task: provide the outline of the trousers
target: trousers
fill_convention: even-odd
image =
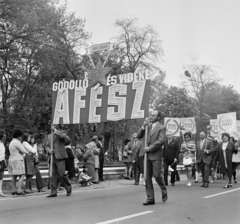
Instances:
[[[166,195],[167,193],[167,189],[164,183],[164,182],[161,172],[162,174],[161,170],[162,162],[159,160],[147,160],[146,176],[145,185],[147,197],[147,201],[150,202],[155,202],[154,190],[152,181],[152,177],[154,177],[157,183],[161,189],[162,195]]]
[[[168,173],[169,169],[168,171],[169,166],[171,166],[171,168],[175,171],[171,172],[171,177],[170,181],[172,184],[175,183],[176,175],[176,171],[177,163],[172,163],[175,161],[171,161],[167,160],[169,161],[164,161],[164,180],[166,187],[168,184]]]
[[[210,163],[204,163],[201,159],[201,162],[197,165],[199,170],[201,170],[203,181],[203,183],[209,184],[209,179],[210,167]]]
[[[61,182],[67,191],[69,191],[71,189],[71,185],[70,181],[68,177],[65,173],[65,159],[56,159],[54,153],[53,155],[53,162],[52,173],[52,177],[50,178],[51,184],[51,194],[57,194],[58,181],[58,177],[59,178]]]

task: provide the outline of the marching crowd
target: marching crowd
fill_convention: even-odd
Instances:
[[[236,176],[236,171],[239,161],[235,159],[235,155],[240,149],[237,141],[227,133],[222,133],[222,141],[220,142],[203,132],[200,132],[200,140],[196,144],[190,131],[183,134],[182,144],[179,143],[180,139],[179,138],[175,138],[171,132],[167,131],[166,134],[166,140],[162,147],[162,167],[164,182],[167,187],[169,182],[175,187],[175,182],[180,180],[177,168],[177,163],[178,165],[181,159],[187,176],[187,186],[192,186],[192,182],[198,183],[198,177],[201,172],[202,180],[202,187],[209,188],[209,183],[213,183],[217,176],[221,177],[225,182],[224,188],[228,188],[233,186],[233,183],[237,183]],[[144,171],[144,148],[141,139],[138,139],[138,134],[134,133],[131,140],[129,139],[125,139],[125,145],[123,149],[123,161],[126,166],[125,178],[130,180],[134,179],[134,185],[139,185],[139,180],[145,180],[142,179]],[[170,172],[170,181],[167,180]]]
[[[148,200],[142,205],[148,205],[155,204],[154,191],[152,177],[154,177],[162,192],[162,201],[166,202],[168,198],[167,190],[169,170],[171,172],[170,179],[171,186],[175,186],[175,181],[180,180],[177,167],[180,162],[180,157],[183,157],[183,163],[187,177],[187,187],[192,186],[192,181],[197,184],[199,173],[201,173],[202,179],[202,183],[201,187],[208,188],[210,183],[213,183],[217,173],[221,174],[225,182],[224,188],[232,187],[233,183],[237,183],[236,176],[236,170],[238,163],[234,159],[234,155],[237,154],[239,147],[237,141],[227,133],[222,133],[222,141],[218,142],[208,134],[210,133],[200,132],[200,140],[195,142],[191,133],[187,132],[184,133],[181,140],[176,138],[160,123],[161,115],[160,111],[154,110],[144,122],[138,132],[133,134],[131,139],[125,139],[125,144],[123,148],[123,161],[126,166],[125,179],[134,179],[134,185],[139,185],[139,181],[144,178],[144,183]],[[58,126],[52,125],[51,129],[53,133],[48,135],[45,144],[41,142],[36,142],[35,136],[28,133],[24,133],[20,130],[15,130],[11,142],[5,147],[5,135],[4,131],[0,130],[0,196],[7,197],[2,191],[2,181],[5,167],[12,176],[12,195],[24,195],[32,192],[32,179],[35,174],[36,177],[36,186],[39,192],[44,191],[44,183],[39,170],[39,157],[46,152],[49,169],[49,182],[48,187],[51,191],[47,198],[56,197],[59,187],[65,187],[66,191],[66,196],[70,196],[72,192],[71,180],[75,175],[75,171],[78,170],[78,160],[71,146],[71,141],[66,132]],[[79,176],[79,183],[83,186],[100,183],[98,181],[104,181],[103,176],[104,150],[101,136],[93,136],[90,142],[84,146],[84,148],[77,153],[83,158],[84,164],[83,172]],[[9,151],[9,157],[6,161],[6,148],[7,146]],[[23,183],[26,176],[25,184]]]

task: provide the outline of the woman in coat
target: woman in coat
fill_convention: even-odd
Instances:
[[[230,141],[230,136],[228,133],[224,133],[223,132],[222,137],[223,142],[219,144],[218,148],[217,149],[216,155],[214,159],[214,163],[216,163],[216,161],[219,161],[221,173],[223,173],[225,177],[225,184],[224,188],[227,188],[232,187],[232,181],[231,183],[232,175],[232,157],[233,153],[237,153],[237,149],[235,149],[235,145],[231,142]]]
[[[22,144],[23,134],[21,130],[15,130],[13,133],[13,138],[9,145],[9,149],[10,153],[8,168],[8,172],[12,174],[12,190],[13,188],[12,195],[18,194],[16,195],[24,195],[26,194],[22,191],[23,179],[24,181],[25,167],[23,154],[28,154],[28,151],[24,148]],[[17,178],[19,175],[18,187],[18,189],[16,185]]]
[[[99,170],[100,165],[99,161],[99,157],[100,149],[97,147],[96,142],[98,138],[97,136],[93,136],[91,140],[91,142],[86,145],[88,149],[92,151],[94,156],[94,176],[93,174],[91,182],[97,184],[99,183],[98,168]]]
[[[131,140],[127,138],[127,139],[124,140],[124,143],[125,145],[123,149],[123,161],[126,166],[125,173],[125,179],[129,179],[131,180],[132,164],[132,153],[129,149],[129,142],[131,142]]]
[[[90,184],[92,184],[92,180],[94,180],[95,170],[95,158],[93,150],[93,146],[95,143],[91,141],[91,142],[87,144],[84,150],[84,155],[83,155],[85,166],[86,166],[88,171],[87,172],[88,176],[92,178],[89,181]]]

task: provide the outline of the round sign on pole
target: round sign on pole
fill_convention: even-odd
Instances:
[[[196,128],[195,121],[194,117],[190,117],[186,118],[181,118],[181,125],[184,129],[184,132],[188,131],[192,133],[192,134],[196,134]]]
[[[236,112],[232,112],[234,113],[229,113],[221,114],[217,115],[218,123],[219,130],[223,133],[224,132],[237,132],[237,127]]]
[[[165,126],[167,130],[168,131],[172,133],[174,137],[175,136],[180,136],[179,122],[179,118],[165,118]]]

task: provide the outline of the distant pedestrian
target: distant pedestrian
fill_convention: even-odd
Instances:
[[[191,163],[187,164],[189,165],[184,165],[187,171],[187,177],[188,181],[187,186],[191,186],[192,173],[192,169],[194,165],[195,161],[195,155],[196,147],[195,142],[191,140],[192,134],[191,136],[191,132],[185,132],[183,136],[184,136],[184,140],[181,145],[180,150],[181,153],[184,153],[183,157],[189,157],[191,159]]]
[[[219,144],[217,150],[216,155],[214,159],[214,163],[219,160],[220,168],[222,174],[224,175],[225,179],[225,184],[224,188],[228,188],[233,186],[232,181],[232,157],[233,153],[237,153],[237,149],[236,149],[234,144],[228,140],[230,140],[230,136],[228,133],[224,133],[223,132],[222,137],[223,142]]]
[[[171,173],[171,179],[170,181],[172,186],[175,186],[176,172],[177,163],[179,162],[179,144],[177,140],[173,138],[173,136],[172,132],[167,132],[167,141],[165,142],[163,154],[164,162],[164,177],[165,185],[168,186],[168,176],[169,168],[170,166],[173,171]]]
[[[234,183],[237,183],[236,176],[236,171],[238,164],[240,161],[232,161],[232,169],[233,179]],[[240,151],[239,146],[237,142],[234,137],[230,137],[230,142],[232,142],[235,146],[235,147],[239,152],[239,149]]]
[[[134,174],[134,185],[139,185],[140,172],[138,164],[138,156],[140,149],[141,145],[141,141],[139,141],[137,137],[137,133],[133,133],[131,142],[129,142],[128,147],[128,151],[129,149],[132,153],[131,157],[132,159],[132,170]]]
[[[23,133],[22,131],[17,129],[13,133],[13,138],[9,145],[10,154],[8,168],[8,172],[12,174],[12,195],[25,195],[25,194],[22,189],[23,182],[25,173],[25,169],[24,160],[23,154],[28,154],[28,151],[23,147],[22,143],[23,137]],[[18,184],[18,189],[16,185],[17,177],[19,177]]]
[[[83,156],[85,165],[87,169],[87,175],[92,179],[89,179],[89,183],[92,183],[92,180],[94,180],[95,170],[95,156],[93,150],[95,142],[91,142],[87,144],[84,150],[84,154]]]
[[[6,197],[6,196],[2,191],[2,182],[5,168],[7,167],[5,157],[5,148],[4,144],[5,138],[5,134],[3,130],[0,130],[0,196],[2,197]]]
[[[208,188],[209,184],[210,166],[210,165],[212,161],[212,154],[214,151],[213,145],[212,141],[207,138],[206,137],[206,133],[204,132],[200,132],[200,141],[197,142],[196,149],[196,159],[197,165],[199,170],[201,170],[203,183],[201,186],[202,187]]]
[[[28,150],[28,154],[26,154],[24,158],[26,174],[26,179],[25,188],[24,192],[27,193],[32,193],[32,191],[30,188],[32,179],[35,174],[34,161],[35,160],[34,157],[37,151],[38,150],[30,145],[31,137],[29,133],[24,133],[23,137],[23,141],[22,144],[24,147],[27,152]]]
[[[97,147],[97,142],[98,138],[97,136],[93,136],[90,143],[87,144],[87,147],[90,147],[94,154],[94,162],[95,160],[94,167],[95,165],[94,175],[91,181],[91,182],[95,184],[99,184],[99,171],[98,171],[100,166],[99,159],[100,148]]]
[[[134,185],[139,185],[140,177],[141,172],[143,175],[143,160],[142,156],[139,156],[142,148],[143,148],[142,143],[143,142],[139,140],[138,138],[135,142],[136,147],[134,151],[133,152],[133,166],[134,178],[135,182],[134,180]]]
[[[71,182],[72,180],[75,176],[75,170],[74,159],[75,159],[73,151],[71,146],[70,144],[65,147],[66,149],[66,153],[67,151],[68,158],[65,159],[65,167],[66,165],[65,173],[66,171],[69,178]]]
[[[131,140],[127,138],[127,139],[124,140],[123,155],[123,161],[126,167],[125,170],[125,179],[129,179],[131,180],[132,165],[131,156],[132,152],[129,150],[128,145],[129,144]]]
[[[37,144],[35,140],[35,137],[33,136],[31,136],[31,140],[30,141],[31,145],[36,151],[36,153],[34,157],[34,172],[35,170],[34,174],[36,177],[36,183],[37,191],[40,192],[45,192],[44,187],[44,182],[42,178],[42,176],[39,169],[39,153],[37,149],[38,149]]]
[[[104,151],[103,144],[102,140],[103,142],[103,138],[102,136],[98,136],[97,143],[96,141],[97,146],[100,150],[99,155],[99,171],[98,169],[99,175],[99,181],[104,181],[103,173],[104,161]]]

